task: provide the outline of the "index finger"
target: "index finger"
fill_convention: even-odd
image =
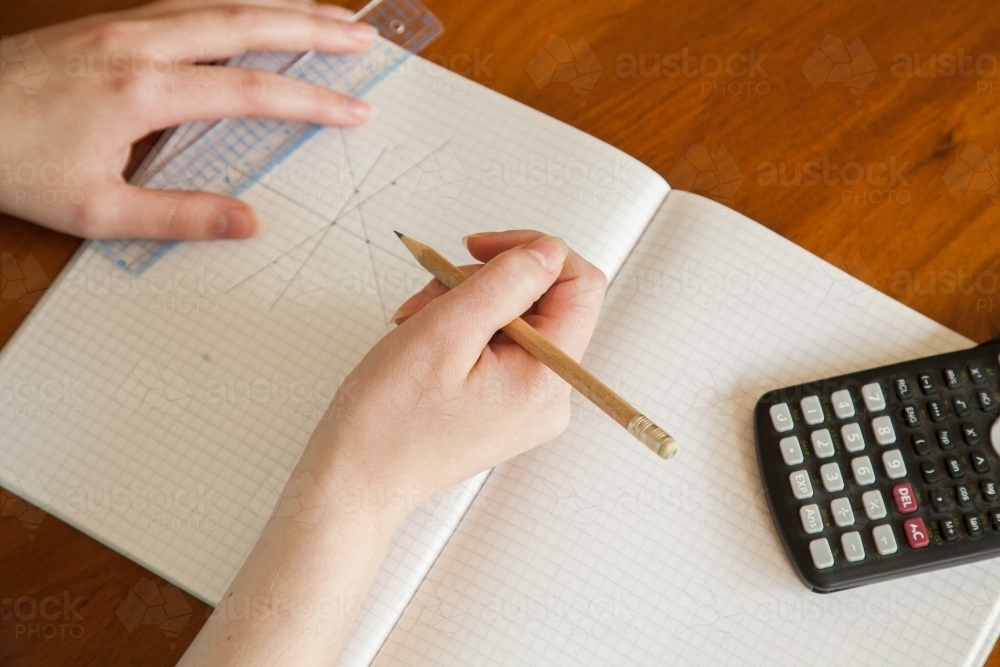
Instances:
[[[570,248],[560,274],[553,286],[537,301],[535,313],[523,316],[525,320],[578,362],[585,351],[594,329],[607,287],[607,279],[603,272]],[[546,234],[532,230],[514,230],[501,232],[490,232],[469,236],[464,241],[471,254],[478,260],[485,262],[510,248],[529,243]]]
[[[313,49],[330,53],[360,52],[369,47],[377,30],[367,23],[352,23],[310,11],[274,6],[237,4],[184,10],[147,19],[146,29],[130,30],[131,35],[141,34],[140,47],[146,54],[165,55],[170,58],[210,61],[251,51],[282,51],[305,52]]]

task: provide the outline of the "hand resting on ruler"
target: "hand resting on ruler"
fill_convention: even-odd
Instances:
[[[326,89],[260,70],[197,64],[251,51],[280,47],[291,51],[356,52],[368,49],[377,30],[366,23],[349,23],[352,13],[340,7],[290,0],[209,2],[163,0],[132,10],[96,15],[10,38],[18,47],[23,63],[11,65],[0,82],[0,127],[20,129],[0,135],[0,155],[14,172],[0,177],[0,210],[66,233],[93,238],[160,238],[173,239],[240,238],[255,235],[258,220],[247,204],[213,193],[174,190],[152,191],[128,185],[123,178],[132,143],[153,131],[188,121],[250,116],[303,121],[327,125],[357,125],[369,117],[368,104]],[[47,60],[50,71],[39,65]]]

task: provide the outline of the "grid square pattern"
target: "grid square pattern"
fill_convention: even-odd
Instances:
[[[387,330],[387,318],[401,300],[428,280],[389,231],[398,228],[456,258],[466,256],[460,236],[485,229],[534,227],[559,235],[613,277],[670,189],[654,172],[602,142],[415,57],[368,94],[378,113],[363,128],[322,130],[239,194],[255,206],[268,231],[251,241],[180,243],[137,276],[120,270],[93,243],[84,247],[7,346],[0,362],[0,483],[209,603],[217,603],[252,547],[315,424],[342,379]],[[415,512],[398,531],[341,660],[345,664],[368,664],[483,482],[480,475]],[[176,158],[191,165],[212,139],[206,134]]]
[[[758,397],[772,388],[967,346],[970,342],[819,260],[802,249],[736,213],[696,195],[672,191],[613,284],[585,363],[677,437],[681,450],[675,459],[661,463],[609,420],[577,400],[574,421],[564,437],[495,468],[375,660],[374,665],[832,665],[971,665],[981,658],[995,632],[1000,604],[1000,562],[986,562],[828,595],[810,593],[794,575],[772,524],[760,484],[752,433],[752,412]]]
[[[177,132],[163,147],[176,149],[183,142],[187,147],[169,161],[153,160],[157,170],[142,169],[136,176],[136,181],[154,189],[198,189],[238,196],[320,131],[321,127],[309,123],[257,118],[244,118],[190,124]],[[360,97],[388,76],[411,56],[407,48],[418,50],[444,28],[424,10],[432,21],[416,34],[399,35],[400,45],[378,38],[370,50],[361,54],[325,54],[310,52],[299,58],[280,53],[252,53],[233,60],[231,65],[280,71],[286,76]],[[176,243],[124,239],[100,242],[98,246],[121,268],[135,275],[140,275],[174,247]],[[406,24],[422,24],[412,14],[423,10],[409,0],[394,0],[377,6],[373,18],[376,25],[389,23],[392,15],[406,16]],[[197,150],[190,150],[195,142]]]

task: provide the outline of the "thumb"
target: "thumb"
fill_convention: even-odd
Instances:
[[[108,190],[100,197],[99,204],[91,209],[98,219],[84,221],[86,235],[98,238],[141,238],[182,240],[200,239],[245,238],[258,233],[259,224],[253,209],[246,203],[216,193],[178,190],[152,190],[124,184]]]
[[[432,310],[438,313],[430,319],[452,330],[439,332],[456,345],[452,350],[469,357],[473,364],[495,333],[528,310],[552,285],[560,274],[568,252],[567,244],[559,237],[545,236],[526,245],[512,248],[494,257],[473,275],[453,290],[433,301],[425,310]],[[454,335],[456,328],[462,334],[456,342]]]

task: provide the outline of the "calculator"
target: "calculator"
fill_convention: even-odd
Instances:
[[[831,592],[1000,555],[1000,506],[997,483],[1000,478],[1000,421],[997,414],[997,388],[1000,339],[973,348],[774,390],[762,396],[755,409],[756,450],[765,494],[780,538],[795,570],[806,585],[816,592]]]

